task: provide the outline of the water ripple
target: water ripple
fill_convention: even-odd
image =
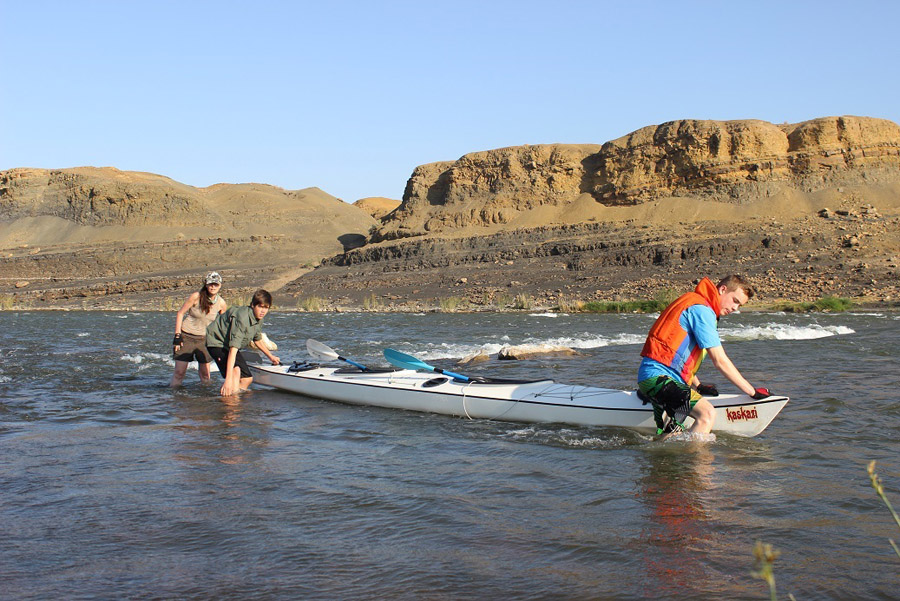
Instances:
[[[777,567],[779,590],[807,599],[891,598],[896,561],[885,541],[891,518],[869,485],[864,465],[874,458],[891,492],[900,474],[894,440],[900,436],[900,402],[890,375],[898,371],[894,322],[883,315],[731,315],[723,327],[729,355],[751,381],[792,396],[792,401],[763,435],[752,440],[721,434],[714,443],[658,443],[643,435],[611,428],[510,424],[337,404],[259,388],[225,404],[217,396],[218,379],[205,387],[191,371],[183,389],[168,389],[173,364],[167,350],[172,314],[26,313],[0,314],[0,327],[9,332],[14,318],[17,339],[0,351],[0,540],[0,579],[9,598],[358,599],[569,599],[640,598],[757,599],[766,592],[750,575],[754,540],[772,543],[783,552]],[[305,338],[315,337],[355,359],[380,366],[382,347],[400,348],[449,368],[467,350],[538,341],[561,341],[584,349],[580,357],[462,366],[466,373],[518,378],[546,376],[565,382],[633,388],[638,344],[653,318],[638,315],[590,316],[276,314],[265,327],[287,355],[302,359]],[[46,353],[46,331],[54,331],[61,342],[51,357]],[[708,365],[711,380],[728,387]]]

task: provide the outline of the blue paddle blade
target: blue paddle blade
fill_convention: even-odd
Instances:
[[[388,348],[383,351],[385,357],[388,362],[399,367],[416,370],[426,370],[431,371],[433,368],[429,365],[414,357],[400,352],[393,349]]]
[[[388,348],[384,349],[383,353],[387,361],[392,364],[407,369],[431,371],[437,373],[443,374],[464,382],[471,381],[468,377],[438,368],[430,365],[420,360],[413,356]]]

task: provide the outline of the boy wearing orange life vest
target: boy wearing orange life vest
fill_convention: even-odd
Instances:
[[[668,413],[674,423],[683,430],[685,419],[690,415],[695,421],[688,431],[706,434],[711,431],[715,418],[715,408],[703,396],[717,396],[718,392],[713,384],[701,384],[695,373],[707,353],[717,369],[744,393],[756,399],[762,399],[771,394],[764,388],[754,388],[740,373],[725,353],[717,332],[717,319],[733,312],[750,300],[754,293],[753,289],[741,276],[730,275],[715,285],[707,278],[703,278],[694,291],[681,296],[664,310],[651,328],[641,354],[643,359],[639,368],[638,379],[640,392],[652,402],[659,434],[663,432],[663,414]]]

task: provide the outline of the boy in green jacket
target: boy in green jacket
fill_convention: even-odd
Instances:
[[[272,297],[268,291],[261,289],[255,292],[249,306],[229,308],[226,312],[221,314],[208,326],[206,341],[208,351],[216,363],[225,381],[220,390],[221,396],[230,396],[248,388],[253,380],[246,360],[239,351],[253,341],[262,339],[262,321],[272,304]],[[256,347],[275,365],[280,364],[280,359],[272,354],[265,345],[261,344]]]

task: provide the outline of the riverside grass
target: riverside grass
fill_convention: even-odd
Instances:
[[[314,296],[305,297],[297,301],[297,309],[304,312],[321,312],[326,303],[321,298]]]
[[[619,313],[647,313],[660,312],[678,297],[673,295],[673,290],[666,290],[657,295],[653,299],[622,301],[594,301],[586,302],[572,299],[560,300],[558,309],[562,312]],[[853,301],[844,297],[826,296],[812,302],[782,303],[773,305],[771,309],[780,311],[797,313],[814,312],[843,312],[851,310],[854,306]]]
[[[889,510],[894,520],[900,529],[900,517],[894,509],[884,492],[883,486],[880,478],[875,471],[876,461],[872,460],[868,465],[867,470],[872,486]],[[900,559],[900,550],[894,540],[889,538],[889,542]]]
[[[777,601],[777,596],[774,573],[774,564],[776,560],[780,555],[780,551],[774,548],[769,544],[757,541],[753,549],[753,553],[755,560],[755,569],[750,573],[753,577],[761,579],[765,581],[768,587],[771,601]],[[789,595],[790,600],[794,600],[793,595]]]
[[[562,313],[649,313],[660,312],[680,295],[678,290],[669,288],[658,291],[651,299],[595,301],[587,301],[574,297],[559,295],[555,305],[549,305],[545,309]],[[432,309],[443,312],[476,311],[519,311],[545,307],[528,294],[520,293],[513,297],[507,293],[484,292],[479,300],[456,296],[432,299]],[[795,302],[783,301],[764,304],[754,304],[753,309],[764,311],[781,311],[791,313],[826,312],[835,313],[849,311],[858,306],[852,299],[830,295],[811,302]],[[402,306],[398,308],[372,293],[362,299],[361,307],[345,307],[338,310],[331,301],[318,296],[302,297],[296,300],[295,310],[303,312],[329,312],[333,310],[379,312],[405,311]],[[34,308],[33,302],[11,294],[0,294],[0,311],[21,310],[30,310]],[[151,302],[145,309],[168,312],[177,310],[181,305],[183,299],[169,296]],[[229,306],[247,306],[252,295],[243,291],[227,295]],[[89,309],[86,298],[81,309]],[[417,304],[415,310],[424,310],[421,304]],[[870,306],[863,302],[862,306]]]
[[[513,303],[513,307],[518,310],[531,310],[533,302],[531,297],[524,293],[519,293],[515,298]]]
[[[370,295],[366,296],[363,300],[363,306],[364,310],[369,311],[376,311],[380,310],[383,306],[382,302],[374,293],[370,293]]]
[[[771,601],[777,601],[777,597],[774,574],[774,563],[781,553],[770,544],[757,541],[753,549],[753,553],[755,560],[755,569],[751,572],[751,576],[764,580],[768,586]],[[881,479],[875,471],[876,461],[872,460],[868,463],[867,470],[871,485],[888,509],[899,529],[900,527],[900,518],[885,494]],[[894,540],[889,537],[888,541],[900,560],[900,549]],[[794,595],[790,594],[788,596],[792,601],[796,601]]]
[[[850,310],[854,304],[851,300],[846,298],[833,296],[826,296],[812,302],[788,303],[778,305],[774,308],[787,312],[842,312]]]
[[[22,308],[26,305],[17,301],[16,297],[12,295],[5,294],[0,296],[0,310],[12,310],[18,308]]]
[[[659,312],[680,296],[679,292],[675,289],[667,288],[656,293],[652,299],[620,301],[593,301],[585,302],[573,299],[560,299],[560,310],[566,312],[609,313],[646,313]]]
[[[454,296],[439,299],[438,301],[439,307],[442,312],[455,312],[468,307],[468,301],[460,297]]]

